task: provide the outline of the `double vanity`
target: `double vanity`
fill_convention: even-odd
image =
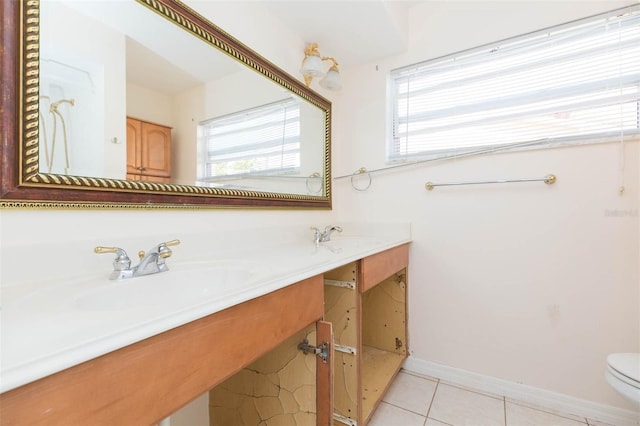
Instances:
[[[104,261],[104,272],[47,281],[9,284],[3,282],[1,317],[2,330],[1,415],[2,424],[86,424],[155,424],[207,391],[210,395],[210,424],[333,424],[364,425],[407,355],[406,282],[410,233],[407,225],[378,226],[344,225],[345,232],[333,235],[330,241],[315,243],[309,232],[273,239],[267,234],[242,243],[227,241],[227,249],[215,251],[199,236],[185,237],[166,261],[169,271],[122,280],[109,280],[111,255],[94,256]]]

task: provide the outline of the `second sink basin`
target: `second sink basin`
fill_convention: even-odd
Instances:
[[[87,291],[76,299],[75,306],[80,309],[89,310],[112,310],[137,309],[168,304],[173,306],[191,302],[200,302],[223,294],[233,288],[240,288],[250,281],[251,274],[250,270],[242,268],[217,265],[209,266],[205,264],[172,267],[169,271],[161,273],[119,281],[111,281]]]

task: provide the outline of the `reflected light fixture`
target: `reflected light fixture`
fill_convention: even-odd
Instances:
[[[310,43],[304,51],[305,55],[302,63],[301,72],[304,78],[305,85],[309,87],[313,78],[322,78],[319,83],[321,87],[330,90],[341,90],[341,81],[337,61],[331,57],[322,57],[319,52],[317,43]],[[332,65],[325,74],[324,65],[324,61],[330,61]]]

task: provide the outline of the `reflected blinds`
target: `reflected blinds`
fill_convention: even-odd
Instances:
[[[300,165],[300,105],[296,99],[288,99],[208,120],[198,125],[198,137],[204,150],[203,179],[209,179],[222,176],[261,175],[272,173],[294,172],[298,170]]]

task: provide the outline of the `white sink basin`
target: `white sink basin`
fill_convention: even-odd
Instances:
[[[74,307],[85,310],[113,310],[136,309],[165,305],[178,306],[183,304],[198,303],[217,297],[235,288],[241,288],[250,282],[251,272],[247,269],[199,265],[192,269],[172,268],[166,272],[119,281],[111,281],[82,294],[75,300]]]
[[[225,297],[253,286],[260,277],[258,271],[265,272],[265,268],[258,269],[258,263],[247,261],[205,261],[169,264],[169,271],[118,281],[109,280],[106,273],[99,275],[90,275],[72,278],[63,282],[41,285],[32,291],[23,292],[14,298],[10,290],[3,291],[3,310],[6,314],[31,312],[46,313],[63,313],[69,310],[102,311],[166,307],[170,309],[202,303],[212,299]]]

